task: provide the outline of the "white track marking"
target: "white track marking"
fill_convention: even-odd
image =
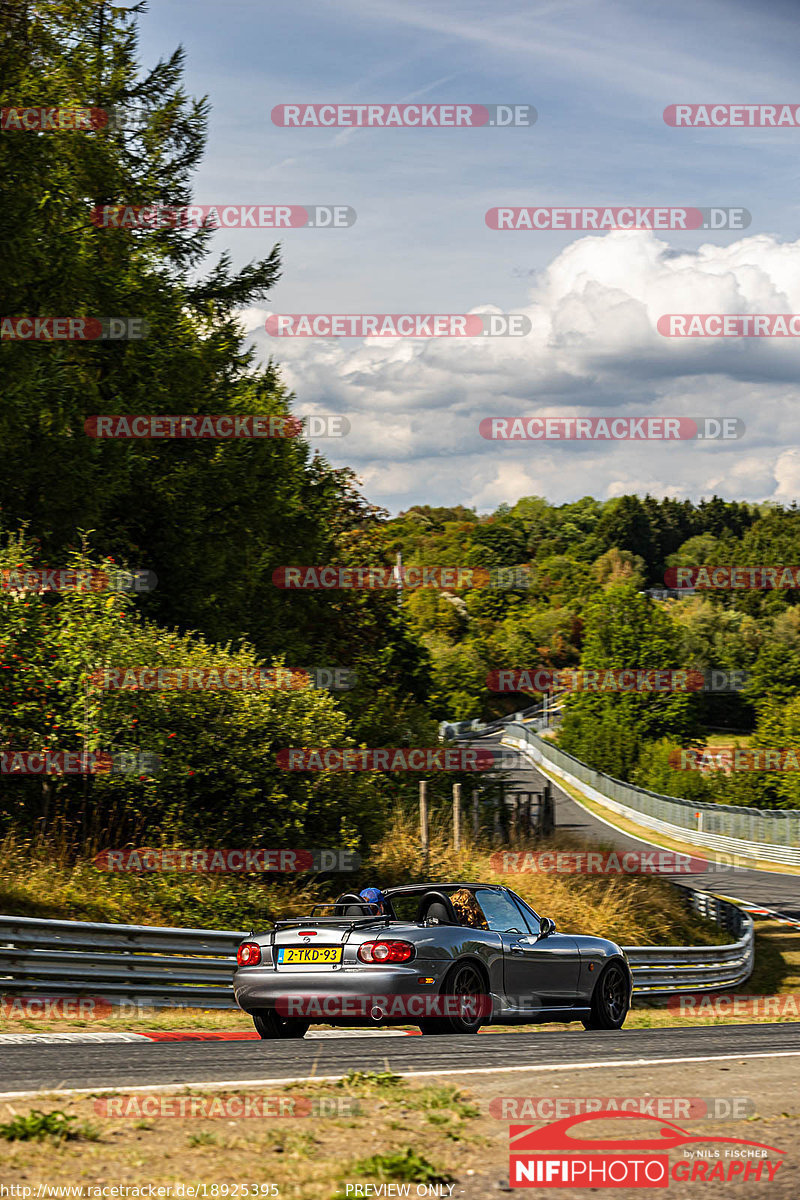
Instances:
[[[0,1034],[0,1045],[12,1044],[53,1044],[70,1043],[75,1044],[120,1043],[142,1042],[151,1043],[151,1039],[144,1034],[100,1031],[96,1032],[75,1032],[27,1033]]]
[[[76,1031],[78,1032],[22,1033],[0,1034],[0,1045],[29,1044],[36,1045],[70,1043],[75,1044],[122,1043],[139,1042],[169,1044],[201,1043],[206,1039],[194,1037],[188,1030],[185,1039],[179,1036],[167,1039],[156,1038],[144,1033],[101,1031]],[[357,1037],[377,1038],[410,1036],[406,1031],[391,1029],[387,1030],[361,1029],[348,1029],[311,1031],[305,1035],[305,1040],[326,1039],[341,1039]],[[227,1040],[233,1041],[254,1040],[258,1039],[214,1038],[207,1041],[209,1045],[223,1043]]]
[[[406,1078],[436,1077],[446,1075],[475,1075],[520,1072],[540,1073],[598,1069],[611,1069],[692,1063],[773,1058],[800,1057],[799,1051],[742,1052],[737,1054],[684,1056],[667,1058],[616,1060],[562,1064],[502,1066],[427,1070],[395,1071],[398,1076]],[[62,1089],[46,1089],[0,1093],[0,1100],[32,1098],[43,1096],[78,1096],[82,1095],[191,1092],[199,1090],[243,1090],[311,1081],[309,1075],[218,1081],[200,1081],[177,1084],[125,1085]],[[346,1078],[347,1072],[328,1075],[314,1075],[313,1082],[333,1082]]]

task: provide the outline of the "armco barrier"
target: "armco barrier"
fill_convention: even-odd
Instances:
[[[211,1009],[234,1008],[231,983],[237,945],[249,934],[243,932],[93,923],[8,916],[0,916],[0,995],[101,997],[113,1004],[132,1003],[155,1008],[181,1007]],[[684,889],[695,910],[715,920],[738,938],[736,942],[723,946],[689,947],[625,947],[632,968],[636,994],[658,996],[684,991],[708,991],[734,986],[749,977],[753,963],[753,920],[736,906],[699,892]]]
[[[585,794],[609,810],[629,819],[638,825],[678,838],[682,842],[754,859],[800,866],[800,810],[756,809],[710,803],[700,803],[656,793],[616,779],[591,768],[538,734],[531,726],[510,722],[503,725],[503,744],[513,746],[530,757],[537,764],[545,764],[553,774],[575,785]]]
[[[720,946],[674,947],[624,947],[632,969],[635,995],[642,997],[656,997],[688,991],[711,992],[721,988],[737,986],[748,979],[753,970],[755,949],[753,917],[736,905],[705,892],[681,887],[694,911],[712,920],[736,937],[736,942]]]
[[[202,930],[0,916],[0,993],[60,996],[92,995],[114,1002],[131,1002],[156,1007],[232,1008],[231,977],[236,965],[236,948],[247,934],[242,932]]]

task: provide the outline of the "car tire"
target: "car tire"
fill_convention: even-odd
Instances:
[[[482,973],[473,964],[464,962],[453,967],[444,981],[440,995],[445,996],[476,996],[476,1016],[461,1015],[438,1018],[429,1018],[419,1022],[420,1031],[424,1035],[459,1034],[477,1034],[482,1024],[486,1022],[487,1017],[480,999],[486,996],[486,988]]]
[[[630,1007],[630,983],[627,971],[621,962],[613,961],[605,967],[596,984],[591,999],[591,1010],[589,1016],[581,1019],[586,1030],[617,1030],[622,1028]]]
[[[261,1039],[273,1039],[300,1038],[304,1037],[311,1022],[296,1018],[280,1017],[274,1009],[265,1009],[252,1014],[254,1025]]]
[[[447,1027],[447,1022],[441,1019],[431,1018],[419,1022],[419,1026],[420,1032],[424,1035],[438,1035],[453,1032]]]

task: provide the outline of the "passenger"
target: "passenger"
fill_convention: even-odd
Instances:
[[[470,927],[488,930],[489,926],[481,909],[475,897],[468,889],[462,888],[450,895],[450,900],[457,917],[459,924]]]

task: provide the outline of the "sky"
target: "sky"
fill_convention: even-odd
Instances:
[[[343,414],[351,427],[346,436],[311,441],[336,466],[353,467],[369,500],[396,513],[414,504],[465,505],[484,513],[533,493],[559,504],[588,495],[604,499],[628,493],[791,503],[800,491],[800,441],[795,433],[800,338],[665,338],[656,325],[668,313],[800,313],[800,128],[672,128],[662,118],[669,104],[800,104],[797,69],[800,29],[794,4],[704,0],[659,6],[616,0],[428,0],[265,3],[261,0],[154,0],[140,22],[141,62],[147,68],[182,43],[187,55],[186,90],[211,101],[210,139],[193,187],[196,204],[345,204],[356,210],[356,223],[344,229],[218,230],[207,267],[226,249],[239,267],[281,245],[282,277],[266,303],[241,313],[242,328],[259,361],[276,359],[298,415]],[[539,116],[532,126],[504,128],[285,128],[272,123],[273,107],[293,103],[530,104]],[[277,338],[264,328],[270,314],[468,314],[525,313],[531,331],[521,338]],[[745,230],[496,230],[486,226],[486,210],[498,206],[592,206],[743,207],[752,217]],[[478,430],[484,418],[515,417],[738,417],[745,431],[737,440],[627,441],[488,440]]]

